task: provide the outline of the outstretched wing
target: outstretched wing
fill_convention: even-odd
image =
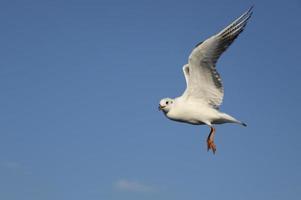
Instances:
[[[221,55],[233,42],[244,29],[248,21],[252,14],[252,6],[243,14],[223,30],[217,34],[200,43],[195,47],[190,55],[188,64],[183,67],[184,74],[186,79],[187,86],[186,90],[183,95],[188,98],[194,98],[201,99],[213,107],[218,108],[222,102],[224,93],[221,78],[219,74],[216,69],[216,63],[218,59]]]

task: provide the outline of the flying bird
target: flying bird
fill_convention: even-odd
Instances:
[[[207,138],[207,151],[211,150],[215,154],[216,150],[216,146],[214,142],[215,130],[214,124],[234,123],[246,126],[246,124],[225,113],[221,112],[219,108],[223,100],[224,92],[222,81],[220,76],[216,69],[216,64],[218,59],[222,54],[233,42],[245,28],[253,12],[253,6],[220,32],[204,41],[196,45],[189,56],[188,63],[183,66],[183,71],[187,86],[182,96],[173,99],[171,98],[165,98],[159,101],[159,110],[162,110],[165,116],[171,120],[197,125],[206,125],[210,127],[210,132]]]

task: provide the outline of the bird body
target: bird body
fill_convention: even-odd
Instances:
[[[164,112],[167,118],[168,118],[175,121],[187,123],[195,125],[203,125],[205,124],[211,126],[212,124],[235,123],[242,124],[242,123],[231,116],[225,113],[223,113],[216,109],[211,107],[208,107],[204,102],[196,100],[188,100],[182,97],[177,97],[179,98],[175,98],[172,107],[169,112]]]
[[[166,98],[162,99],[159,104],[159,109],[162,110],[166,117],[172,120],[197,125],[208,125],[211,130],[207,140],[207,147],[215,153],[216,147],[213,140],[215,132],[213,124],[234,123],[246,126],[246,124],[225,113],[221,112],[219,108],[223,100],[224,90],[220,75],[219,74],[216,69],[216,64],[218,59],[222,54],[234,41],[243,30],[252,14],[253,7],[251,7],[238,18],[220,32],[204,41],[199,43],[192,51],[188,59],[188,63],[183,66],[183,71],[187,86],[182,96],[175,98],[176,99]]]

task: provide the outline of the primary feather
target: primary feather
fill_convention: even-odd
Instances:
[[[187,87],[183,95],[184,97],[189,98],[194,98],[199,99],[210,105],[215,108],[218,108],[221,104],[223,100],[224,92],[222,81],[220,76],[216,69],[216,64],[218,59],[227,49],[244,29],[248,21],[252,14],[252,7],[228,26],[217,34],[200,43],[194,48],[189,57],[188,64],[184,65],[183,69],[186,81]]]

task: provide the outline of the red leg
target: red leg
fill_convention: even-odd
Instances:
[[[210,127],[211,129],[207,139],[207,151],[209,151],[211,149],[213,153],[214,155],[216,151],[216,145],[214,143],[215,129],[214,127]]]

